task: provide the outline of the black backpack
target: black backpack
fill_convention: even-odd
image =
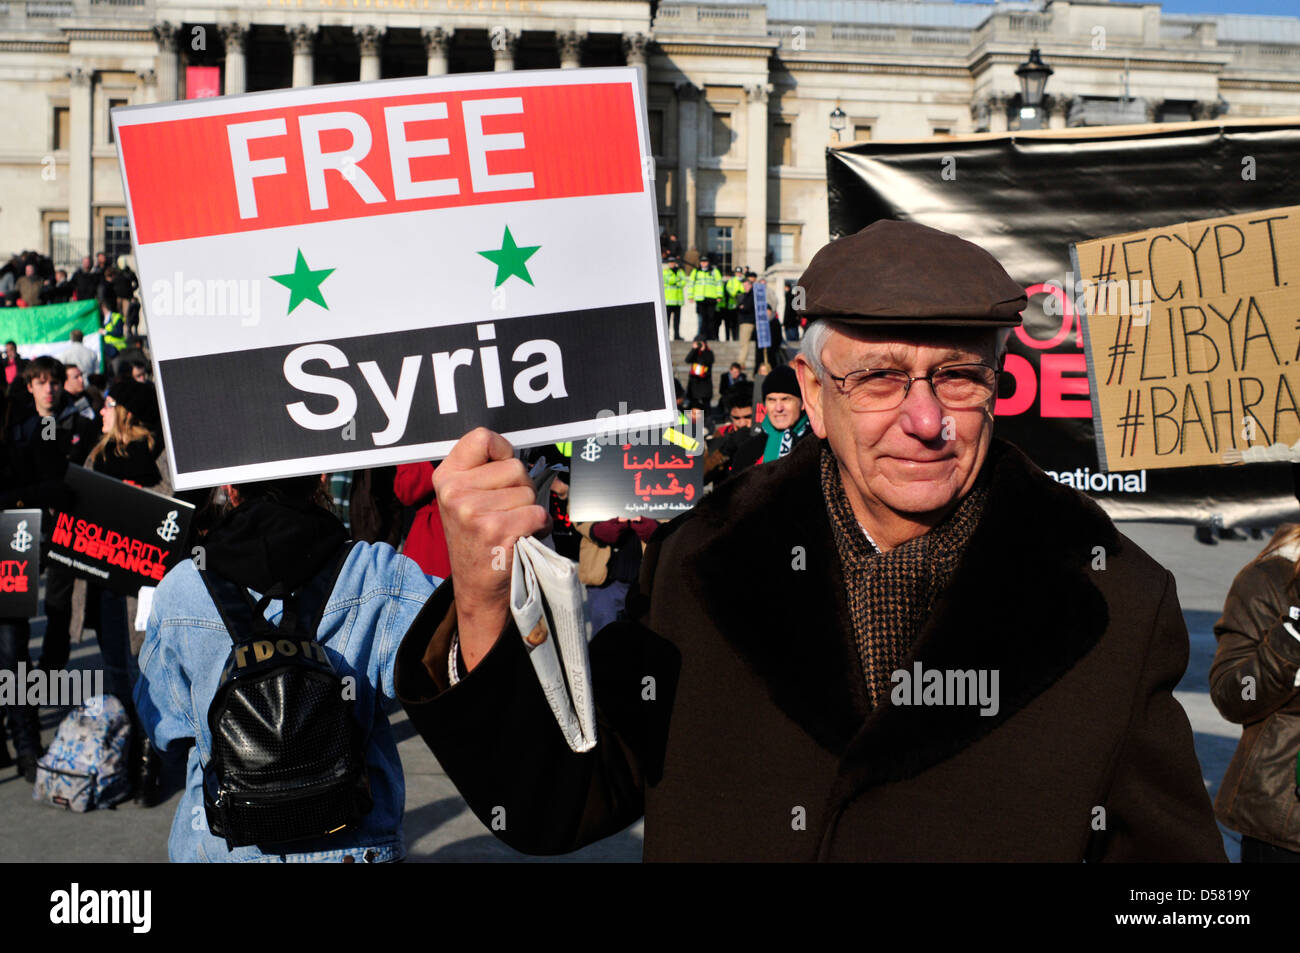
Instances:
[[[343,682],[315,637],[324,609],[351,544],[342,547],[340,555],[298,591],[286,594],[278,583],[256,602],[244,586],[201,571],[201,576],[227,628],[233,644],[207,717],[212,739],[211,757],[204,769],[204,804],[209,829],[230,847],[283,844],[354,829],[373,805],[364,757],[364,742]],[[283,612],[277,627],[265,619],[265,610],[273,598],[283,598]]]

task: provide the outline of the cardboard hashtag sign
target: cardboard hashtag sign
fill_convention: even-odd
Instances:
[[[1291,460],[1300,460],[1300,207],[1288,207],[1191,222],[1077,243],[1073,249],[1074,269],[1084,279],[1083,320],[1097,444],[1102,470],[1128,470]]]

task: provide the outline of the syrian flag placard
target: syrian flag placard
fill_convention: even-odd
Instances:
[[[72,343],[70,336],[75,329],[83,333],[83,344],[94,352],[101,353],[101,327],[97,301],[76,301],[67,303],[21,308],[0,308],[0,341],[14,341],[21,357],[29,359],[44,355],[59,358]]]
[[[633,67],[439,76],[309,88],[116,109],[112,112],[176,487],[182,488],[440,458],[468,430],[487,425],[521,447],[671,422],[674,404],[660,269],[653,169],[639,75]]]

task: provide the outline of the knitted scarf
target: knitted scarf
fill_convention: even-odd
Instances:
[[[786,455],[791,451],[795,439],[802,437],[809,428],[810,424],[807,414],[802,414],[798,420],[789,428],[782,430],[776,428],[772,423],[770,417],[765,417],[761,426],[767,437],[762,462],[771,462]]]
[[[821,484],[845,582],[854,637],[873,709],[890,696],[892,673],[904,667],[918,635],[957,568],[971,533],[979,521],[988,491],[984,475],[943,523],[921,536],[884,553],[877,551],[855,518],[843,486],[838,462],[828,444],[823,443],[821,454]]]

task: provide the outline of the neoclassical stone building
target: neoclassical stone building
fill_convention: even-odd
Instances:
[[[1035,46],[1052,70],[1043,105],[1048,127],[1300,115],[1300,17],[1164,15],[1158,3],[1040,2],[957,3],[922,0],[688,0],[10,0],[0,3],[0,96],[7,107],[9,131],[0,150],[0,254],[35,247],[70,265],[90,251],[129,252],[129,233],[108,113],[112,106],[304,85],[453,72],[637,64],[644,70],[662,228],[692,246],[777,277],[794,275],[827,238],[825,148],[835,142],[1015,131],[1022,104],[1016,68]]]

